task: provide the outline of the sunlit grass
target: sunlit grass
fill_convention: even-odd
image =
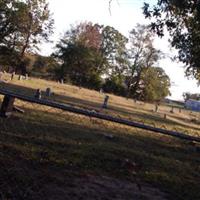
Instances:
[[[159,107],[159,112],[154,112],[155,108],[154,104],[139,102],[135,103],[132,99],[128,99],[110,94],[109,105],[109,109],[105,110],[101,109],[104,98],[104,95],[96,91],[65,84],[60,84],[56,82],[32,78],[28,81],[24,80],[18,81],[17,75],[14,80],[6,84],[1,83],[0,86],[19,93],[31,96],[34,96],[35,90],[39,88],[43,91],[43,98],[47,98],[44,94],[47,87],[51,88],[54,94],[50,98],[51,100],[89,109],[94,109],[100,112],[104,113],[118,117],[123,118],[147,124],[153,126],[166,129],[179,131],[188,134],[196,136],[200,134],[200,113],[193,112],[186,110],[182,109],[180,113],[179,108],[174,108],[174,113],[171,113],[171,106],[161,105]],[[4,79],[9,80],[10,75],[4,75]]]
[[[39,191],[46,185],[53,184],[60,187],[69,187],[70,183],[69,178],[80,177],[90,175],[99,177],[106,176],[116,178],[120,180],[127,180],[131,182],[139,181],[142,185],[148,183],[153,186],[168,194],[170,199],[175,199],[196,200],[200,199],[200,169],[199,144],[189,142],[147,131],[96,119],[61,111],[60,110],[16,100],[15,104],[25,110],[25,114],[14,113],[12,117],[7,119],[0,118],[1,135],[0,140],[0,185],[1,193],[9,197],[9,192],[14,193],[23,199],[24,191],[31,195],[37,199],[43,199]],[[199,132],[199,127],[194,123],[190,122],[190,112],[186,111],[178,112],[172,114],[168,111],[171,107],[161,106],[159,113],[152,112],[154,105],[139,102],[135,104],[132,100],[128,100],[124,98],[111,95],[110,109],[100,112],[104,112],[116,116],[139,121],[158,126],[164,125],[168,128],[176,127],[184,131],[188,130],[191,135],[192,131]],[[86,107],[100,109],[103,98],[102,94],[85,89],[80,89],[74,86],[66,85],[61,85],[57,83],[33,79],[28,81],[13,81],[11,85],[1,84],[1,87],[13,89],[18,92],[30,95],[33,93],[29,88],[33,89],[51,87],[56,94],[53,98],[58,101],[59,94],[62,102],[70,103],[80,107]],[[123,162],[128,159],[140,167],[136,173],[132,174],[126,167]],[[162,115],[167,112],[170,117],[165,120]],[[69,96],[75,99],[67,98]]]

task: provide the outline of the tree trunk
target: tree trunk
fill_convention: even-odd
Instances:
[[[21,52],[20,57],[22,60],[24,58],[25,52],[28,46],[31,34],[29,30],[29,32],[27,36],[26,41],[23,47]]]
[[[21,59],[19,66],[20,69],[22,74],[25,74],[26,72],[26,67],[24,61],[25,52],[29,44],[30,39],[31,35],[31,31],[33,22],[33,19],[31,14],[31,12],[29,16],[30,18],[30,23],[27,30],[27,34],[26,38],[25,43],[22,48],[22,50],[20,56],[20,61]]]
[[[136,79],[136,81],[134,85],[133,90],[132,90],[135,97],[136,97],[136,92],[139,86],[139,84],[141,80],[141,77],[142,71],[141,69]]]

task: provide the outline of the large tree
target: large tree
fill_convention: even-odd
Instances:
[[[18,9],[18,5],[19,5],[16,1],[10,0],[3,0],[5,1],[0,1],[0,63],[6,65],[12,64],[16,62],[17,58],[17,52],[14,51],[10,44],[11,43],[10,38],[11,34],[12,36],[16,30],[17,21],[16,14]]]
[[[138,93],[137,92],[139,89],[141,81],[141,77],[143,72],[146,68],[149,68],[155,66],[162,55],[161,51],[156,49],[153,44],[153,39],[154,39],[153,35],[148,27],[144,25],[138,24],[137,25],[130,33],[130,41],[129,39],[130,45],[130,49],[129,53],[130,63],[129,67],[127,71],[126,82],[128,89],[128,93],[129,97],[130,95],[136,98],[138,97]]]
[[[146,101],[159,101],[163,100],[166,96],[170,95],[170,89],[169,91],[170,86],[171,86],[169,77],[166,74],[162,68],[158,67],[151,67],[144,70],[143,71],[141,77],[141,86],[139,89],[139,99]]]
[[[14,2],[11,0],[3,0],[5,1],[0,1],[0,44],[4,43],[5,42],[5,38],[9,35],[15,31],[15,27],[14,29],[16,22],[15,13],[16,13],[15,9],[11,9],[11,7],[10,5]]]
[[[48,42],[49,36],[52,32],[53,25],[53,21],[51,17],[50,12],[48,8],[48,4],[46,0],[14,0],[10,1],[6,0],[0,3],[0,19],[1,24],[0,27],[0,42],[1,48],[8,49],[11,53],[15,52],[18,56],[17,55],[19,62],[15,64],[21,69],[22,65],[25,65],[24,60],[26,52],[31,52],[38,49],[38,45],[44,40]]]
[[[18,29],[21,30],[17,33],[16,33],[18,38],[15,37],[16,43],[17,41],[19,45],[18,47],[20,52],[20,56],[23,57],[26,52],[30,50],[31,51],[35,50],[33,49],[38,49],[38,44],[40,44],[42,40],[47,41],[49,41],[49,36],[51,35],[53,26],[53,21],[51,17],[50,12],[48,8],[48,4],[46,0],[26,0],[24,5],[22,5],[20,13],[18,15],[19,24],[18,22]]]
[[[104,70],[104,65],[100,64],[102,59],[100,52],[101,41],[100,26],[96,24],[94,24],[90,23],[81,23],[75,26],[71,26],[71,29],[68,30],[57,46],[57,51],[55,54],[56,57],[59,58],[62,63],[61,70],[61,77],[69,80],[73,83],[82,86],[98,88],[100,83],[100,76]]]
[[[126,45],[128,41],[128,39],[117,30],[114,28],[110,26],[106,26],[102,28],[101,36],[102,36],[101,50],[102,54],[106,57],[110,64],[120,64],[121,61],[116,59],[126,54]]]
[[[186,75],[190,76],[194,76],[196,79],[200,80],[200,0],[158,0],[156,6],[155,4],[152,8],[149,4],[145,3],[143,10],[146,17],[152,20],[151,26],[152,30],[162,37],[164,36],[164,31],[166,27],[171,37],[171,45],[178,50],[178,56],[179,60],[185,64],[186,68]]]
[[[61,59],[62,63],[62,69],[61,73],[66,77],[67,75],[73,83],[90,87],[96,87],[95,81],[96,79],[98,84],[102,75],[112,74],[114,68],[118,68],[122,67],[123,58],[122,56],[125,52],[125,47],[127,39],[115,29],[109,26],[101,26],[97,24],[93,24],[90,22],[85,23],[81,23],[67,31],[64,36],[60,42],[57,46],[58,50],[56,53],[57,57]]]

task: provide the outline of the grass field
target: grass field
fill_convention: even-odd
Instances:
[[[7,119],[0,118],[1,135],[0,140],[0,199],[110,199],[154,199],[183,199],[187,200],[200,199],[200,146],[197,144],[146,131],[73,114],[16,100],[16,104],[25,110],[25,114],[14,113],[12,117]],[[153,112],[155,105],[140,102],[134,103],[132,100],[110,95],[109,109],[105,110],[101,109],[104,96],[98,92],[58,83],[35,79],[18,81],[16,79],[7,83],[0,83],[0,87],[33,96],[36,88],[44,90],[49,86],[55,94],[51,98],[56,101],[90,109],[94,109],[104,113],[137,121],[141,121],[159,127],[164,126],[169,129],[178,129],[193,135],[200,135],[199,118],[198,113],[183,110],[180,114],[177,108],[174,113],[170,113],[171,108],[166,106],[160,106],[158,113]],[[5,75],[4,79],[9,79],[9,75]],[[167,119],[164,119],[164,114],[167,114]]]

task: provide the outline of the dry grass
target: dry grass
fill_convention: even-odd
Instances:
[[[126,200],[135,199],[149,199],[200,200],[200,171],[199,144],[189,143],[175,138],[117,124],[73,114],[50,108],[16,100],[15,104],[25,110],[24,114],[16,113],[9,119],[0,119],[1,134],[0,141],[0,199],[56,199],[60,200],[68,199],[72,200],[85,199],[122,199]],[[164,125],[168,128],[177,127],[194,132],[199,132],[199,126],[189,121],[197,114],[186,111],[170,113],[170,107],[161,106],[158,113],[151,112],[155,105],[134,102],[121,97],[111,95],[109,110],[101,110],[109,114],[149,123],[154,123],[158,126]],[[15,80],[7,84],[0,83],[2,87],[32,96],[36,88],[44,90],[48,87],[52,88],[55,94],[52,98],[57,101],[68,103],[81,107],[85,107],[93,109],[100,109],[104,97],[97,92],[68,85],[61,85],[54,82],[48,82],[43,80],[34,79],[26,81]],[[136,167],[131,169],[124,164],[128,159]],[[164,120],[162,114],[168,114],[168,119]],[[142,188],[141,192],[137,187],[139,183]]]
[[[182,109],[180,113],[178,108],[174,108],[174,113],[171,113],[171,106],[161,105],[159,107],[159,111],[154,113],[155,105],[147,103],[139,102],[139,101],[135,103],[132,99],[128,99],[110,94],[109,103],[109,109],[103,111],[101,108],[104,98],[104,94],[100,94],[99,92],[66,84],[60,84],[55,82],[32,78],[26,82],[26,80],[18,81],[16,76],[13,81],[9,81],[9,84],[1,84],[1,87],[5,87],[18,92],[33,96],[36,89],[40,89],[45,91],[49,86],[55,94],[50,98],[53,100],[64,103],[86,108],[98,110],[98,111],[119,117],[125,118],[154,126],[159,127],[165,128],[171,130],[175,130],[186,133],[192,135],[199,136],[200,132],[200,113],[197,113]],[[6,74],[3,78],[9,80],[10,74]],[[165,114],[168,117],[165,120]]]

